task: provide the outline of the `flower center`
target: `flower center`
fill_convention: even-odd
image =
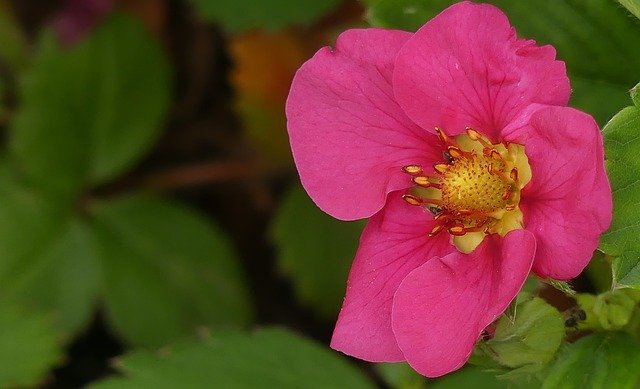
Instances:
[[[403,198],[408,204],[426,207],[434,216],[437,223],[429,235],[434,236],[444,230],[453,236],[453,243],[460,251],[468,253],[474,250],[482,241],[486,235],[493,234],[505,235],[512,230],[523,228],[523,215],[519,208],[520,195],[521,189],[531,180],[531,171],[523,146],[512,143],[503,143],[493,144],[484,135],[468,127],[465,134],[452,138],[436,127],[438,136],[444,146],[443,163],[434,164],[435,175],[426,176],[420,165],[408,165],[403,168],[404,172],[412,176],[412,180],[415,185]]]

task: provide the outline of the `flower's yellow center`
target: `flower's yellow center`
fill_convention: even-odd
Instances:
[[[403,170],[410,175],[415,186],[403,197],[409,204],[426,207],[438,222],[429,235],[434,236],[444,230],[453,236],[453,243],[460,251],[468,253],[474,250],[482,241],[486,235],[493,234],[505,235],[512,230],[523,228],[523,215],[519,208],[521,189],[531,180],[531,171],[523,146],[512,143],[503,143],[493,144],[483,135],[472,129],[467,129],[466,134],[451,138],[436,128],[436,132],[446,148],[443,153],[444,161],[434,166],[435,176],[426,176],[421,166],[417,165],[404,166]]]

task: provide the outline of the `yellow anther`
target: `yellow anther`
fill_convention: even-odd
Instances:
[[[437,164],[433,166],[437,173],[443,174],[447,172],[449,168],[450,167],[446,164]]]
[[[402,197],[404,201],[411,205],[418,206],[420,206],[423,202],[423,200],[415,196],[408,194],[406,194],[402,196]]]
[[[458,148],[454,146],[449,146],[447,149],[447,151],[451,157],[455,159],[459,159],[463,157],[464,155],[462,151]]]
[[[474,129],[467,127],[466,130],[466,132],[470,139],[471,139],[475,141],[482,139],[482,135]]]
[[[450,227],[448,230],[448,232],[452,235],[457,236],[461,236],[466,234],[466,231],[464,225],[455,225],[457,226]]]
[[[428,235],[431,237],[435,236],[440,232],[442,231],[444,227],[442,224],[439,224],[435,226]]]
[[[446,144],[451,143],[450,139],[439,127],[435,127],[435,132],[436,132],[438,137],[441,141],[442,142]]]
[[[516,167],[515,167],[511,170],[510,174],[510,178],[514,181],[517,182],[518,180],[518,171]]]
[[[421,166],[419,165],[408,165],[406,166],[405,166],[401,169],[406,173],[412,175],[417,175],[422,174],[423,170]]]

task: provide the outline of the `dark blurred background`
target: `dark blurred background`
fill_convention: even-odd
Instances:
[[[73,0],[65,1],[2,1],[2,12],[15,23],[18,43],[13,58],[3,60],[4,110],[3,124],[5,139],[12,113],[20,109],[20,82],[39,54],[41,37],[47,29],[53,32],[63,52],[76,50],[113,13],[123,14],[139,23],[158,44],[168,63],[170,96],[160,131],[146,152],[140,152],[139,160],[112,179],[83,187],[76,200],[81,213],[85,203],[95,198],[110,199],[136,191],[161,195],[191,206],[203,218],[215,222],[236,251],[241,271],[246,274],[246,284],[254,313],[252,323],[283,325],[307,334],[326,344],[330,338],[335,310],[341,297],[321,314],[295,298],[291,283],[278,268],[270,226],[282,198],[297,182],[288,147],[283,109],[291,78],[299,65],[322,45],[330,42],[339,31],[351,25],[362,24],[362,7],[352,1],[334,2],[302,22],[293,20],[275,28],[254,28],[250,25],[230,28],[213,21],[187,0]],[[64,358],[46,378],[46,387],[77,387],[114,372],[111,359],[128,349],[127,343],[106,323],[103,306],[99,301],[94,311],[66,342]],[[356,243],[346,241],[348,255],[343,255],[339,279],[343,280]],[[345,240],[357,238],[358,225]],[[10,33],[1,39],[11,39]]]

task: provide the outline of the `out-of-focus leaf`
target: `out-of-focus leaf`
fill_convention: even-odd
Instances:
[[[572,105],[592,114],[603,124],[626,104],[624,99],[627,91],[633,86],[640,71],[640,56],[637,51],[637,37],[640,33],[640,25],[627,15],[626,11],[610,0],[548,0],[534,1],[488,0],[506,13],[520,36],[537,40],[541,44],[552,44],[558,50],[558,58],[565,61],[573,84]],[[456,2],[455,0],[364,0],[369,6],[369,21],[376,26],[405,29],[414,31],[446,7]]]
[[[637,176],[640,166],[640,161],[637,157],[640,152],[640,139],[637,135],[640,131],[640,106],[626,107],[614,117],[603,129],[607,157],[606,166],[612,188],[614,205],[613,220],[611,227],[601,238],[601,249],[606,253],[615,257],[612,268],[614,282],[614,286],[628,286],[640,288],[640,242],[637,238],[640,233],[640,181]]]
[[[5,162],[0,160],[0,298],[18,302],[40,310],[50,312],[56,328],[69,336],[89,320],[94,304],[94,299],[99,285],[96,265],[89,249],[87,232],[80,222],[71,222],[71,204],[54,197],[45,195],[21,183]]]
[[[6,1],[0,1],[0,61],[13,70],[17,70],[27,62],[27,45],[26,40],[12,13],[12,11]]]
[[[4,161],[0,161],[0,296],[11,294],[9,288],[16,279],[29,272],[31,268],[35,266],[43,252],[51,243],[56,235],[57,228],[68,216],[69,209],[61,203],[45,196],[21,184],[7,167]]]
[[[318,312],[326,317],[333,317],[339,309],[344,293],[348,271],[356,250],[363,224],[359,222],[341,222],[325,214],[317,208],[300,187],[295,187],[286,196],[272,227],[273,237],[279,249],[279,267],[292,278],[296,292],[301,300],[315,307]]]
[[[350,388],[350,389],[375,387],[366,377],[338,354],[328,349],[288,331],[277,329],[264,329],[250,335],[232,333],[228,334],[220,334],[201,342],[184,342],[177,344],[163,356],[157,356],[147,352],[135,352],[125,356],[117,363],[125,377],[107,380],[93,385],[95,389],[128,388],[198,388],[215,387],[232,389],[253,388]]]
[[[62,356],[62,351],[55,332],[51,327],[49,318],[41,313],[26,312],[4,300],[0,304],[0,387],[6,388],[15,387],[34,387],[42,381],[49,369],[59,362]]]
[[[279,29],[294,24],[302,24],[309,23],[324,15],[338,4],[341,0],[300,0],[296,1],[282,0],[263,0],[259,1],[243,0],[228,1],[212,0],[192,0],[193,5],[200,16],[205,19],[220,24],[229,31],[236,32],[254,28]]]
[[[49,243],[40,247],[35,254],[27,258],[20,271],[3,284],[2,289],[7,297],[20,300],[42,311],[51,312],[55,327],[66,335],[71,336],[88,323],[95,307],[100,287],[99,265],[96,260],[91,241],[90,232],[85,224],[76,219],[60,225],[56,233],[52,233]]]
[[[98,184],[110,179],[134,163],[148,148],[159,134],[169,99],[168,66],[157,41],[148,35],[141,24],[121,15],[114,15],[98,28],[86,41],[71,50],[61,50],[50,34],[44,34],[34,65],[25,76],[22,84],[21,109],[17,112],[11,131],[11,148],[20,168],[33,180],[45,188],[59,192],[72,192],[87,184]]]
[[[428,387],[426,379],[414,370],[406,363],[380,363],[375,366],[377,370],[387,384],[394,389],[424,389]]]
[[[230,327],[246,325],[251,315],[251,308],[235,254],[223,233],[190,209],[155,198],[139,196],[95,203],[90,210],[95,217],[95,232],[99,255],[103,267],[105,299],[109,322],[130,342],[147,346],[159,346],[180,335],[193,332],[198,326]]]
[[[571,68],[568,69],[570,75],[572,91],[570,105],[585,111],[597,119],[599,125],[604,125],[615,113],[628,104],[627,96],[629,89],[626,82],[615,83],[603,80],[584,78]]]
[[[627,334],[619,332],[600,332],[587,336],[565,347],[559,354],[556,360],[550,369],[544,381],[543,388],[583,389],[588,388],[634,388],[640,377],[640,352],[639,354],[640,344]]]
[[[638,18],[640,19],[640,0],[618,0],[620,4],[621,4],[626,8],[634,15]]]

